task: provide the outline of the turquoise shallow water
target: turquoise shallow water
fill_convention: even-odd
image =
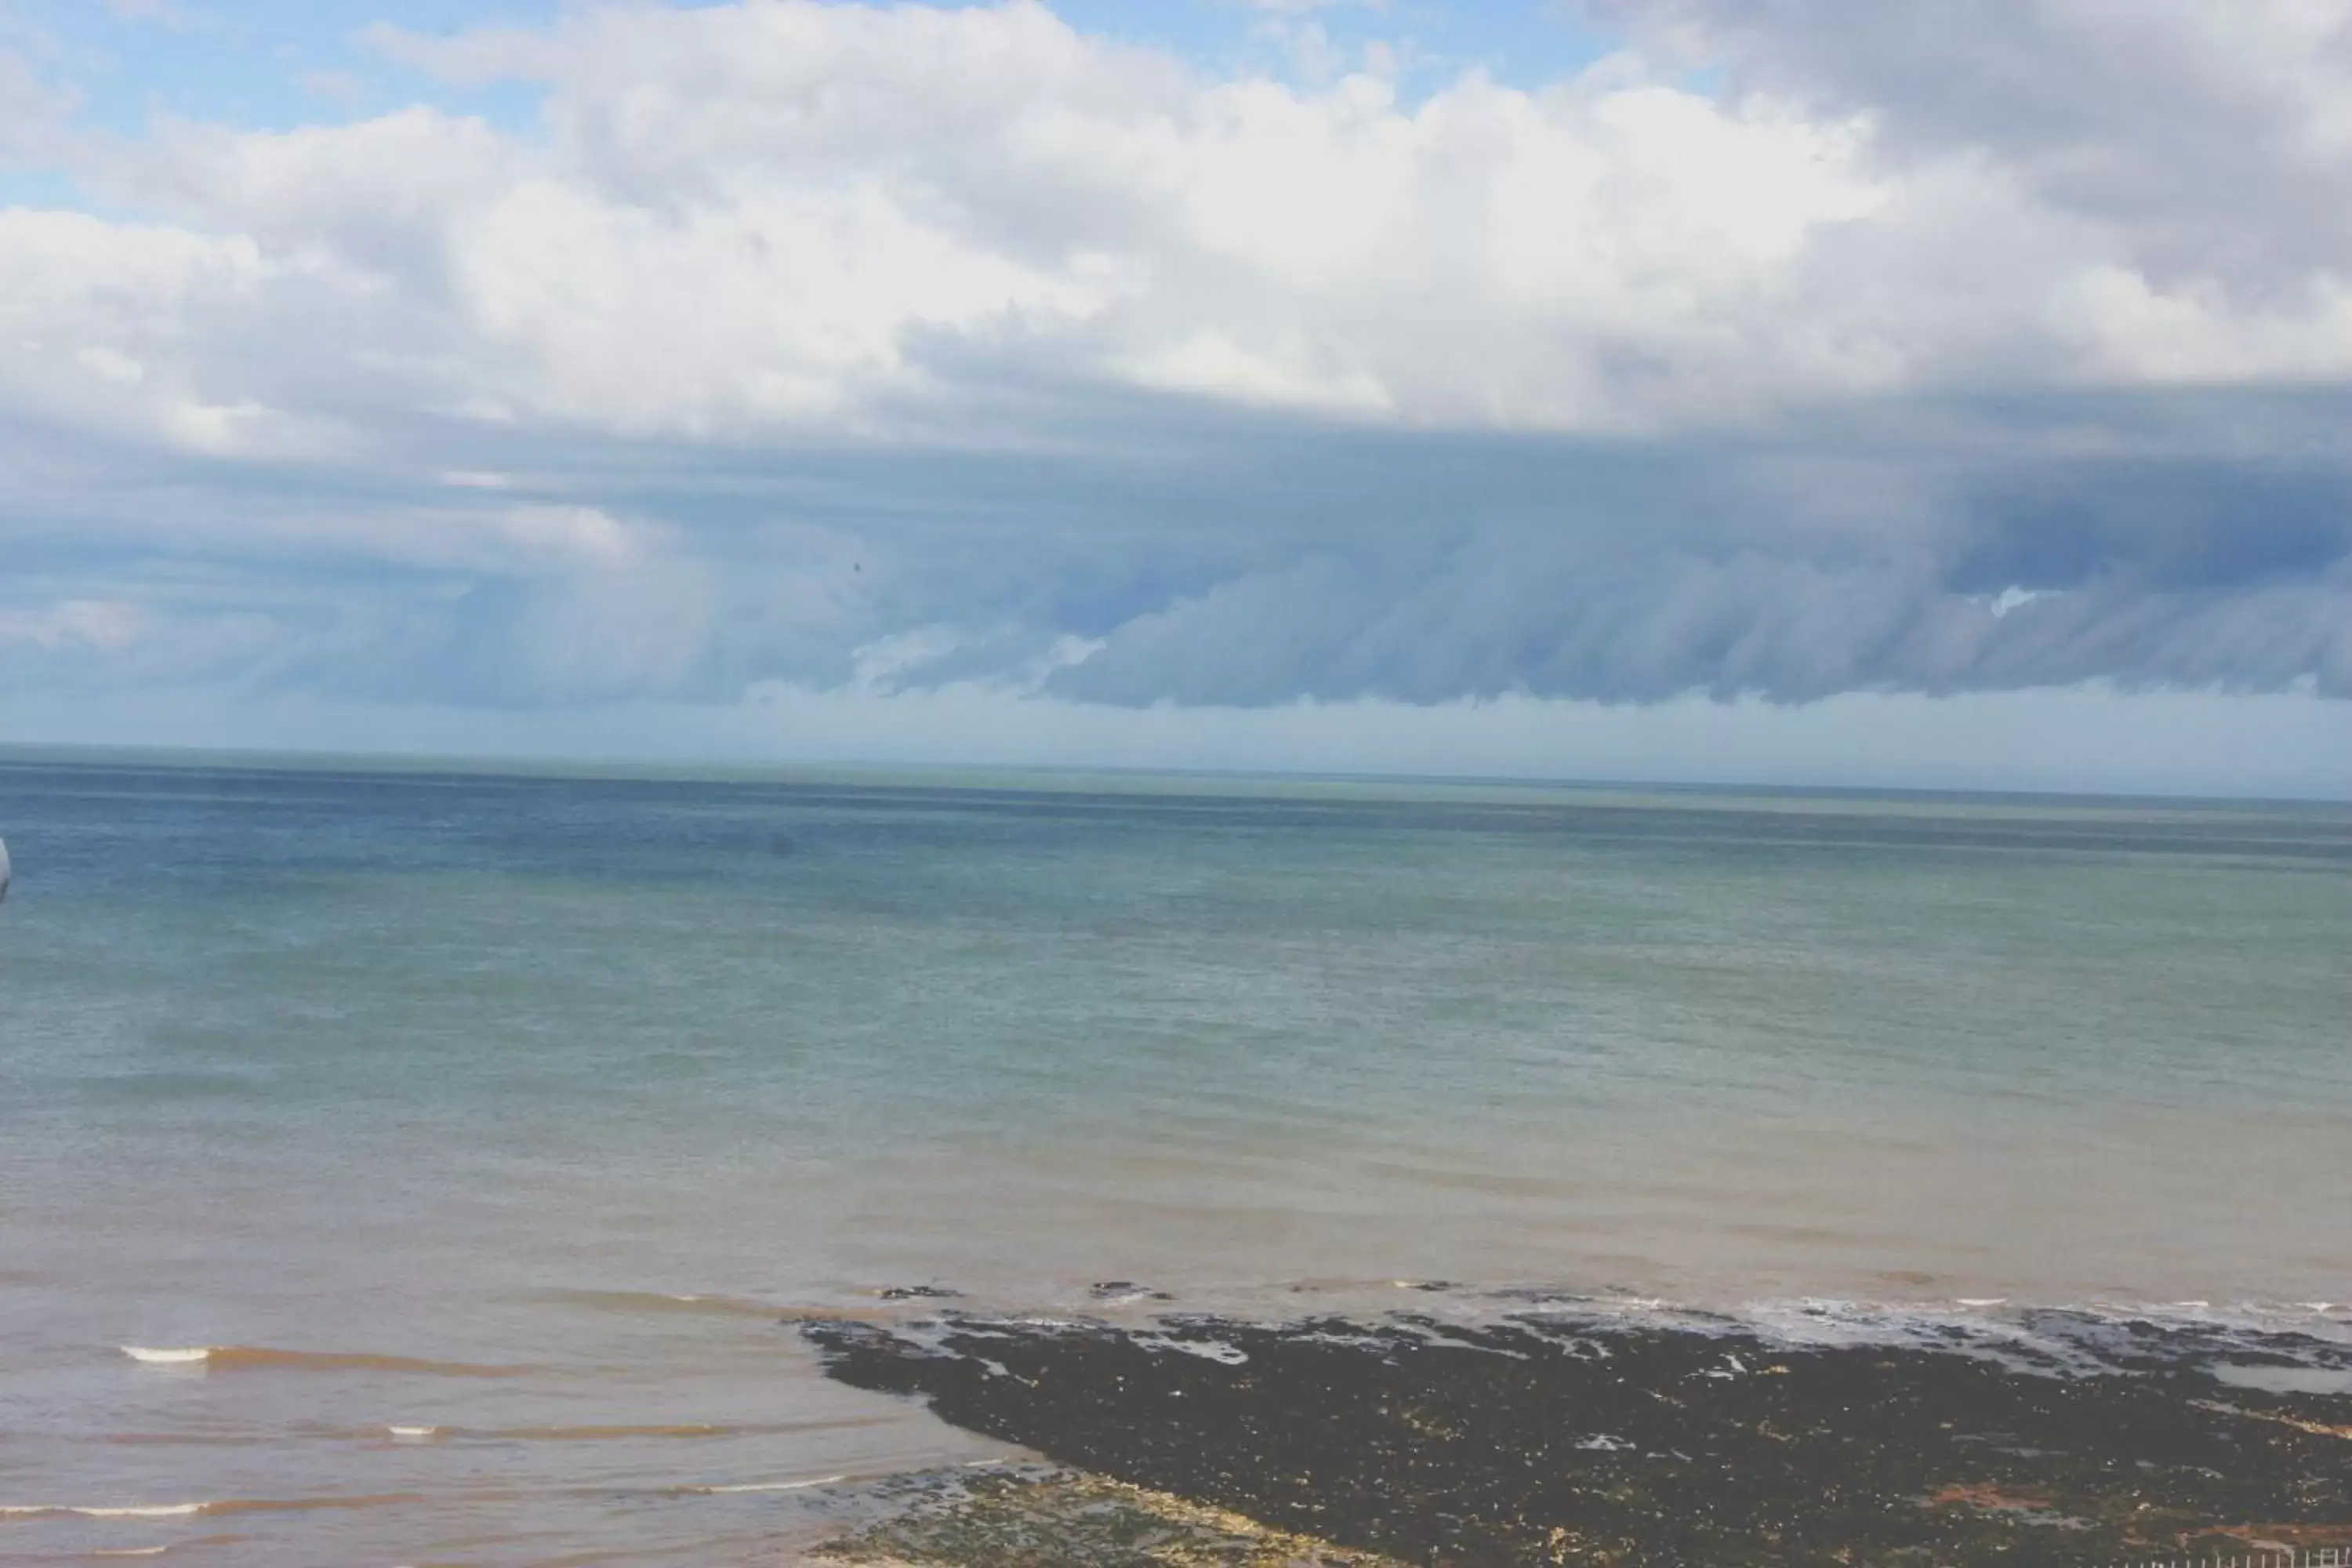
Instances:
[[[0,1516],[0,1554],[164,1548],[189,1562],[742,1562],[824,1524],[803,1490],[739,1490],[996,1458],[990,1447],[819,1381],[774,1320],[780,1309],[877,1310],[880,1288],[936,1283],[1005,1306],[1075,1310],[1098,1280],[1139,1279],[1201,1308],[1376,1301],[1400,1279],[1612,1289],[1703,1303],[1790,1300],[2297,1302],[2352,1297],[2352,811],[2335,808],[1123,779],[808,775],[722,780],[18,761],[0,763],[0,819],[17,872],[0,939],[0,1508],[384,1500],[352,1509]],[[299,1352],[142,1362],[121,1349]]]

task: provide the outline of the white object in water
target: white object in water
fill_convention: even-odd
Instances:
[[[0,840],[0,902],[5,902],[11,879],[11,866],[5,840]]]

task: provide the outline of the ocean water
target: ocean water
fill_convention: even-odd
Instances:
[[[2352,1281],[2352,810],[2337,807],[1118,778],[803,774],[717,779],[82,762],[0,759],[0,818],[17,880],[0,915],[0,1560],[147,1552],[170,1563],[727,1563],[788,1560],[893,1474],[1014,1458],[912,1409],[824,1382],[783,1315],[901,1310],[884,1292],[922,1286],[1011,1310],[1154,1310],[1096,1285],[1132,1280],[1200,1310],[1381,1310],[1408,1282],[1538,1288],[1772,1314],[1832,1298],[1883,1316],[2009,1300],[2344,1320]]]

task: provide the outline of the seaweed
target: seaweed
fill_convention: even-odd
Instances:
[[[1178,1317],[1135,1328],[950,1316],[903,1328],[837,1321],[800,1325],[838,1381],[922,1400],[952,1425],[1024,1446],[1056,1464],[1246,1519],[1303,1539],[1408,1563],[1479,1564],[2093,1563],[2163,1553],[2352,1540],[2352,1396],[2265,1394],[2223,1384],[2170,1329],[2109,1327],[2110,1353],[2091,1370],[1984,1353],[1970,1342],[1804,1344],[1722,1324],[1681,1327],[1521,1314],[1479,1325],[1402,1316],[1369,1323],[1333,1319],[1275,1325]],[[1047,1553],[1009,1563],[1140,1561]]]

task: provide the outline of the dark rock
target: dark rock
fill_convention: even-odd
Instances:
[[[2352,1396],[2260,1394],[2218,1382],[2208,1367],[2260,1348],[2234,1342],[2226,1354],[2166,1326],[2040,1322],[2012,1343],[1991,1347],[1965,1329],[1899,1344],[1788,1345],[1748,1328],[1657,1325],[1528,1312],[1476,1327],[1415,1318],[1263,1326],[1192,1317],[1134,1331],[954,1317],[929,1325],[920,1342],[872,1324],[806,1323],[834,1377],[856,1386],[921,1397],[953,1425],[1024,1446],[1059,1462],[1353,1548],[1429,1564],[2090,1563],[2196,1551],[2245,1552],[2252,1542],[2352,1540]]]
[[[1123,1302],[1145,1300],[1162,1302],[1171,1301],[1173,1298],[1166,1292],[1152,1290],[1132,1281],[1118,1280],[1096,1283],[1090,1287],[1089,1295],[1095,1300],[1107,1302],[1117,1301]]]

